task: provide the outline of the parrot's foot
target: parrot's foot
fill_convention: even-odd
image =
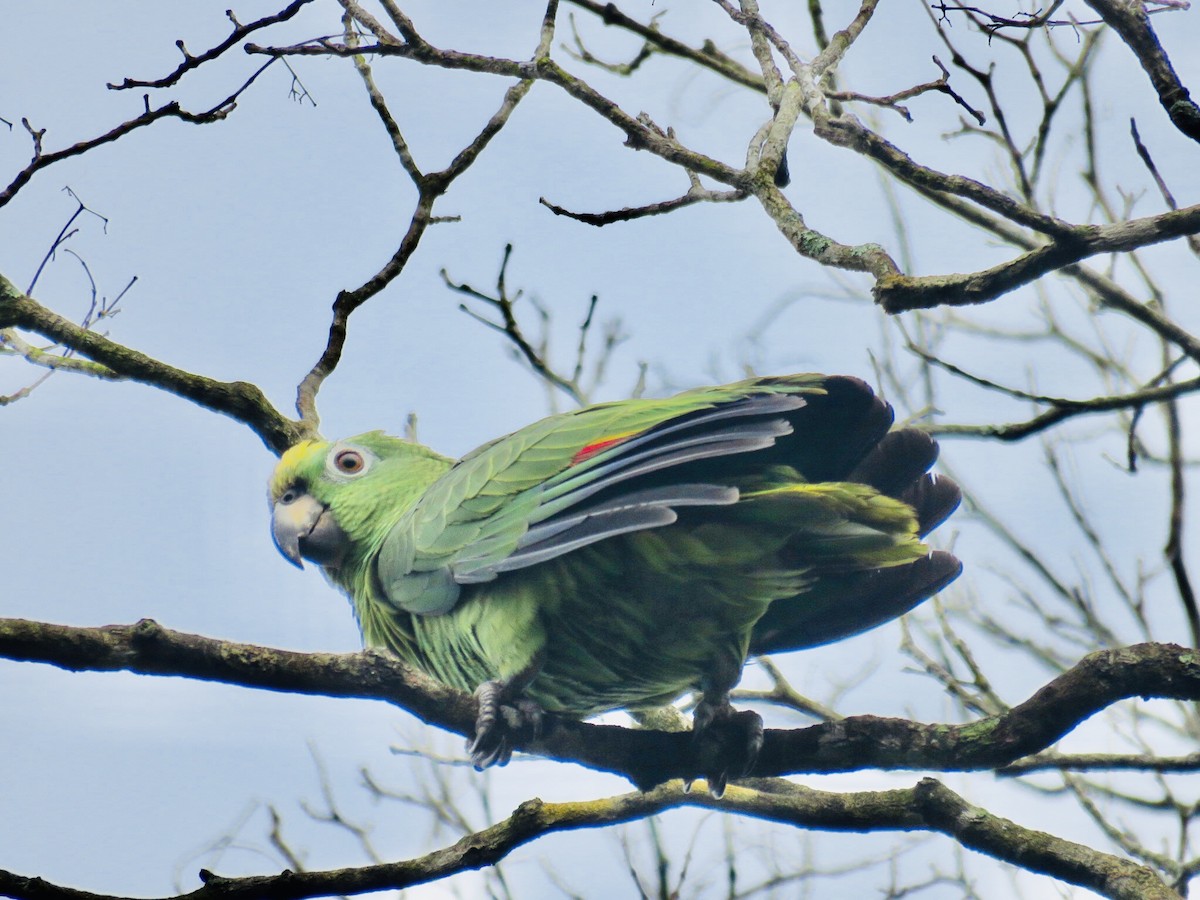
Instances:
[[[466,745],[473,766],[480,771],[492,765],[505,766],[510,760],[513,752],[512,735],[525,733],[535,738],[541,734],[544,712],[537,703],[525,697],[510,698],[513,683],[497,680],[484,682],[475,691],[478,708],[474,736]]]
[[[698,704],[693,715],[693,751],[701,773],[708,783],[710,793],[718,799],[722,796],[729,780],[745,777],[752,769],[763,744],[763,719],[753,710],[735,711],[726,697],[717,701],[702,699]],[[690,779],[684,786],[690,790]]]

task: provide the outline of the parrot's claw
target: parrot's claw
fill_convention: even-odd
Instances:
[[[704,698],[696,707],[693,717],[693,751],[701,772],[707,781],[710,793],[718,799],[722,796],[729,780],[745,777],[752,770],[763,743],[763,723],[761,717],[752,710],[735,711],[726,698],[723,702],[711,702]],[[690,788],[690,780],[684,784]]]
[[[511,688],[508,683],[501,681],[488,681],[480,685],[475,692],[478,708],[474,736],[466,745],[473,766],[480,771],[492,765],[503,766],[509,762],[513,754],[512,736],[517,733],[524,733],[536,739],[541,733],[545,711],[535,702],[522,696],[509,701],[507,695]]]

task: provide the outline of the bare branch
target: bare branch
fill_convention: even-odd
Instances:
[[[1128,251],[1144,246],[1200,232],[1200,204],[1183,209],[1109,225],[1077,226],[1049,243],[1012,260],[982,271],[966,275],[909,276],[897,275],[880,279],[873,290],[876,300],[886,311],[894,313],[907,310],[945,305],[954,306],[987,302],[1056,270],[1065,268],[1096,254]]]
[[[1014,777],[1037,771],[1058,770],[1086,771],[1109,770],[1123,770],[1161,772],[1194,772],[1200,769],[1200,752],[1178,757],[1159,757],[1148,754],[1077,754],[1043,753],[1013,762],[996,770],[997,775]]]
[[[356,289],[340,291],[333,305],[333,315],[326,346],[321,356],[297,387],[297,406],[301,421],[314,432],[319,426],[316,398],[323,382],[336,369],[344,350],[350,316],[360,307],[398,277],[415,251],[427,227],[435,221],[432,211],[436,200],[447,191],[454,180],[468,168],[506,123],[519,102],[528,92],[532,82],[526,79],[510,87],[506,92],[499,108],[476,136],[443,170],[421,175],[394,119],[374,84],[369,66],[356,55],[356,63],[374,107],[389,134],[401,163],[418,188],[418,201],[408,227],[393,255],[375,275]]]
[[[1018,399],[1027,400],[1052,407],[1023,423],[972,425],[946,423],[933,423],[927,428],[933,434],[992,438],[1007,441],[1017,441],[1042,432],[1062,422],[1080,415],[1123,410],[1139,411],[1148,405],[1167,402],[1200,390],[1200,377],[1148,387],[1125,394],[1110,394],[1083,400],[1035,394],[1000,384],[972,374],[953,364],[927,353],[910,343],[909,350],[930,364],[981,387]]]
[[[119,84],[108,83],[107,87],[112,90],[122,90],[134,88],[162,88],[176,84],[187,72],[210,60],[217,58],[250,34],[274,24],[291,19],[306,5],[313,0],[294,0],[286,8],[275,14],[267,16],[245,25],[238,23],[231,10],[226,11],[234,27],[230,35],[223,41],[207,51],[194,56],[188,52],[182,40],[175,42],[185,60],[172,72],[161,78],[153,80],[138,80],[127,77]]]
[[[1134,142],[1136,151],[1154,180],[1168,207],[1173,210],[1179,209],[1178,204],[1154,162],[1148,149],[1142,141],[1137,129],[1136,120],[1131,117],[1130,122],[1131,136]],[[1194,254],[1200,257],[1200,237],[1194,234],[1186,236],[1189,246]]]
[[[581,329],[581,342],[577,350],[575,370],[571,378],[557,372],[546,358],[545,347],[534,347],[523,331],[516,315],[514,304],[521,296],[521,291],[510,297],[506,285],[506,275],[513,248],[509,243],[505,248],[497,279],[495,296],[487,295],[467,284],[454,282],[444,268],[440,274],[450,289],[484,303],[499,312],[500,322],[495,322],[477,314],[463,303],[459,308],[480,323],[504,335],[534,372],[548,384],[564,392],[577,404],[585,402],[585,392],[579,380],[582,369],[583,343],[590,328],[595,306],[595,299],[590,303],[587,315]]]
[[[615,74],[623,76],[630,76],[639,69],[641,65],[651,58],[655,52],[655,45],[649,41],[645,41],[634,56],[626,63],[610,63],[596,57],[586,46],[577,28],[575,17],[572,13],[569,18],[574,48],[563,44],[562,49],[573,58],[581,62],[598,67]]]
[[[662,34],[654,24],[647,25],[634,20],[623,12],[613,3],[602,4],[593,0],[567,0],[572,4],[589,11],[600,17],[605,25],[619,27],[643,38],[646,44],[665,54],[678,57],[712,71],[736,83],[766,94],[766,86],[762,77],[719,51],[711,40],[705,42],[701,48],[694,48],[683,42]]]
[[[967,13],[991,37],[1004,28],[1030,31],[1035,29],[1057,27],[1077,27],[1084,24],[1073,19],[1062,19],[1058,20],[1051,18],[1066,0],[1055,0],[1048,8],[1031,14],[1018,14],[1019,17],[1004,17],[986,10],[956,2],[952,6],[940,1],[930,7],[939,12],[942,19],[948,19],[948,13]]]
[[[148,95],[146,99],[146,110],[140,115],[126,121],[97,137],[77,143],[58,151],[44,152],[42,146],[43,131],[34,132],[26,121],[26,126],[34,136],[35,149],[32,161],[19,172],[10,184],[0,192],[0,207],[6,205],[32,178],[37,172],[65,159],[83,154],[97,147],[114,141],[132,132],[162,119],[173,118],[193,124],[209,124],[223,120],[236,109],[236,101],[274,61],[270,60],[259,68],[235,91],[206,111],[195,113],[183,109],[177,101],[172,101],[151,110]]]
[[[1200,700],[1200,655],[1176,645],[1146,643],[1091,654],[1008,712],[963,725],[928,724],[870,716],[855,716],[792,730],[768,729],[752,776],[765,777],[804,772],[845,772],[864,768],[966,771],[999,767],[1050,746],[1086,718],[1120,700],[1132,697]],[[223,641],[172,631],[145,619],[135,625],[82,628],[0,618],[0,658],[47,663],[74,671],[131,671],[153,675],[174,675],[256,688],[328,696],[383,700],[406,709],[424,721],[466,735],[475,727],[475,700],[416,672],[389,655],[370,651],[353,654],[307,654]],[[550,717],[541,737],[516,737],[518,749],[619,774],[644,787],[704,771],[702,752],[687,734],[635,730]]]
[[[802,713],[824,721],[832,721],[844,718],[840,713],[825,704],[800,694],[791,684],[776,665],[768,657],[760,657],[757,662],[770,678],[773,686],[767,691],[755,691],[743,689],[735,691],[731,696],[736,701],[746,701],[770,703]]]
[[[1189,91],[1181,82],[1151,26],[1145,5],[1141,3],[1130,4],[1109,0],[1084,0],[1110,28],[1116,31],[1133,52],[1156,90],[1160,103],[1178,130],[1195,141],[1200,142],[1200,108],[1190,97]]]
[[[841,794],[819,791],[785,782],[765,782],[760,788],[731,786],[721,800],[700,792],[687,792],[676,782],[645,793],[634,793],[596,800],[549,804],[537,799],[523,802],[507,820],[468,836],[449,847],[413,860],[347,869],[283,873],[279,875],[227,878],[202,871],[204,886],[174,900],[213,900],[228,897],[268,896],[281,900],[404,888],[495,863],[521,845],[553,832],[615,825],[641,819],[673,807],[688,806],[722,810],[799,827],[838,831],[926,830],[946,834],[965,846],[1120,900],[1179,900],[1179,894],[1169,888],[1148,867],[987,814],[932,778],[923,779],[911,788]],[[110,898],[0,871],[0,890],[18,900],[117,900]]]
[[[599,227],[610,224],[663,214],[702,202],[737,202],[749,196],[748,192],[741,190],[723,191],[711,191],[700,186],[697,181],[684,195],[677,198],[640,207],[627,207],[617,210],[601,213],[586,213],[574,212],[549,202],[543,197],[538,201],[556,215],[563,216],[591,225]]]
[[[828,97],[846,102],[863,102],[892,109],[898,113],[907,121],[912,122],[912,117],[907,107],[900,105],[900,101],[912,98],[931,91],[945,93],[970,114],[982,126],[986,120],[984,114],[970,106],[967,101],[952,89],[949,84],[949,72],[937,57],[933,55],[933,61],[942,74],[939,79],[909,88],[884,97],[873,97],[850,91],[831,91],[826,93]]]
[[[101,378],[133,380],[176,394],[200,406],[233,418],[249,426],[273,452],[281,453],[307,434],[303,423],[287,419],[276,410],[257,386],[246,382],[222,382],[181,370],[111,340],[55,314],[20,292],[0,274],[0,330],[14,327],[35,332],[92,360],[97,366],[72,365],[74,370]],[[44,357],[38,360],[39,364],[54,365]]]

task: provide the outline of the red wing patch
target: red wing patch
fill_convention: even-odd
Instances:
[[[569,465],[573,466],[586,460],[604,450],[640,433],[640,431],[632,431],[603,438],[586,445],[577,452],[572,458]]]

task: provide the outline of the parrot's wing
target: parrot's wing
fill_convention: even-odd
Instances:
[[[820,391],[821,383],[798,379],[794,382],[745,382],[721,390],[689,393],[665,400],[606,404],[547,419],[485,446],[463,459],[431,486],[387,536],[376,567],[380,583],[391,602],[414,614],[441,614],[454,607],[462,585],[488,581],[505,572],[539,564],[611,536],[667,525],[677,520],[676,507],[733,504],[740,498],[737,487],[696,478],[692,463],[765,449],[793,430],[786,416],[807,404],[801,393]]]

